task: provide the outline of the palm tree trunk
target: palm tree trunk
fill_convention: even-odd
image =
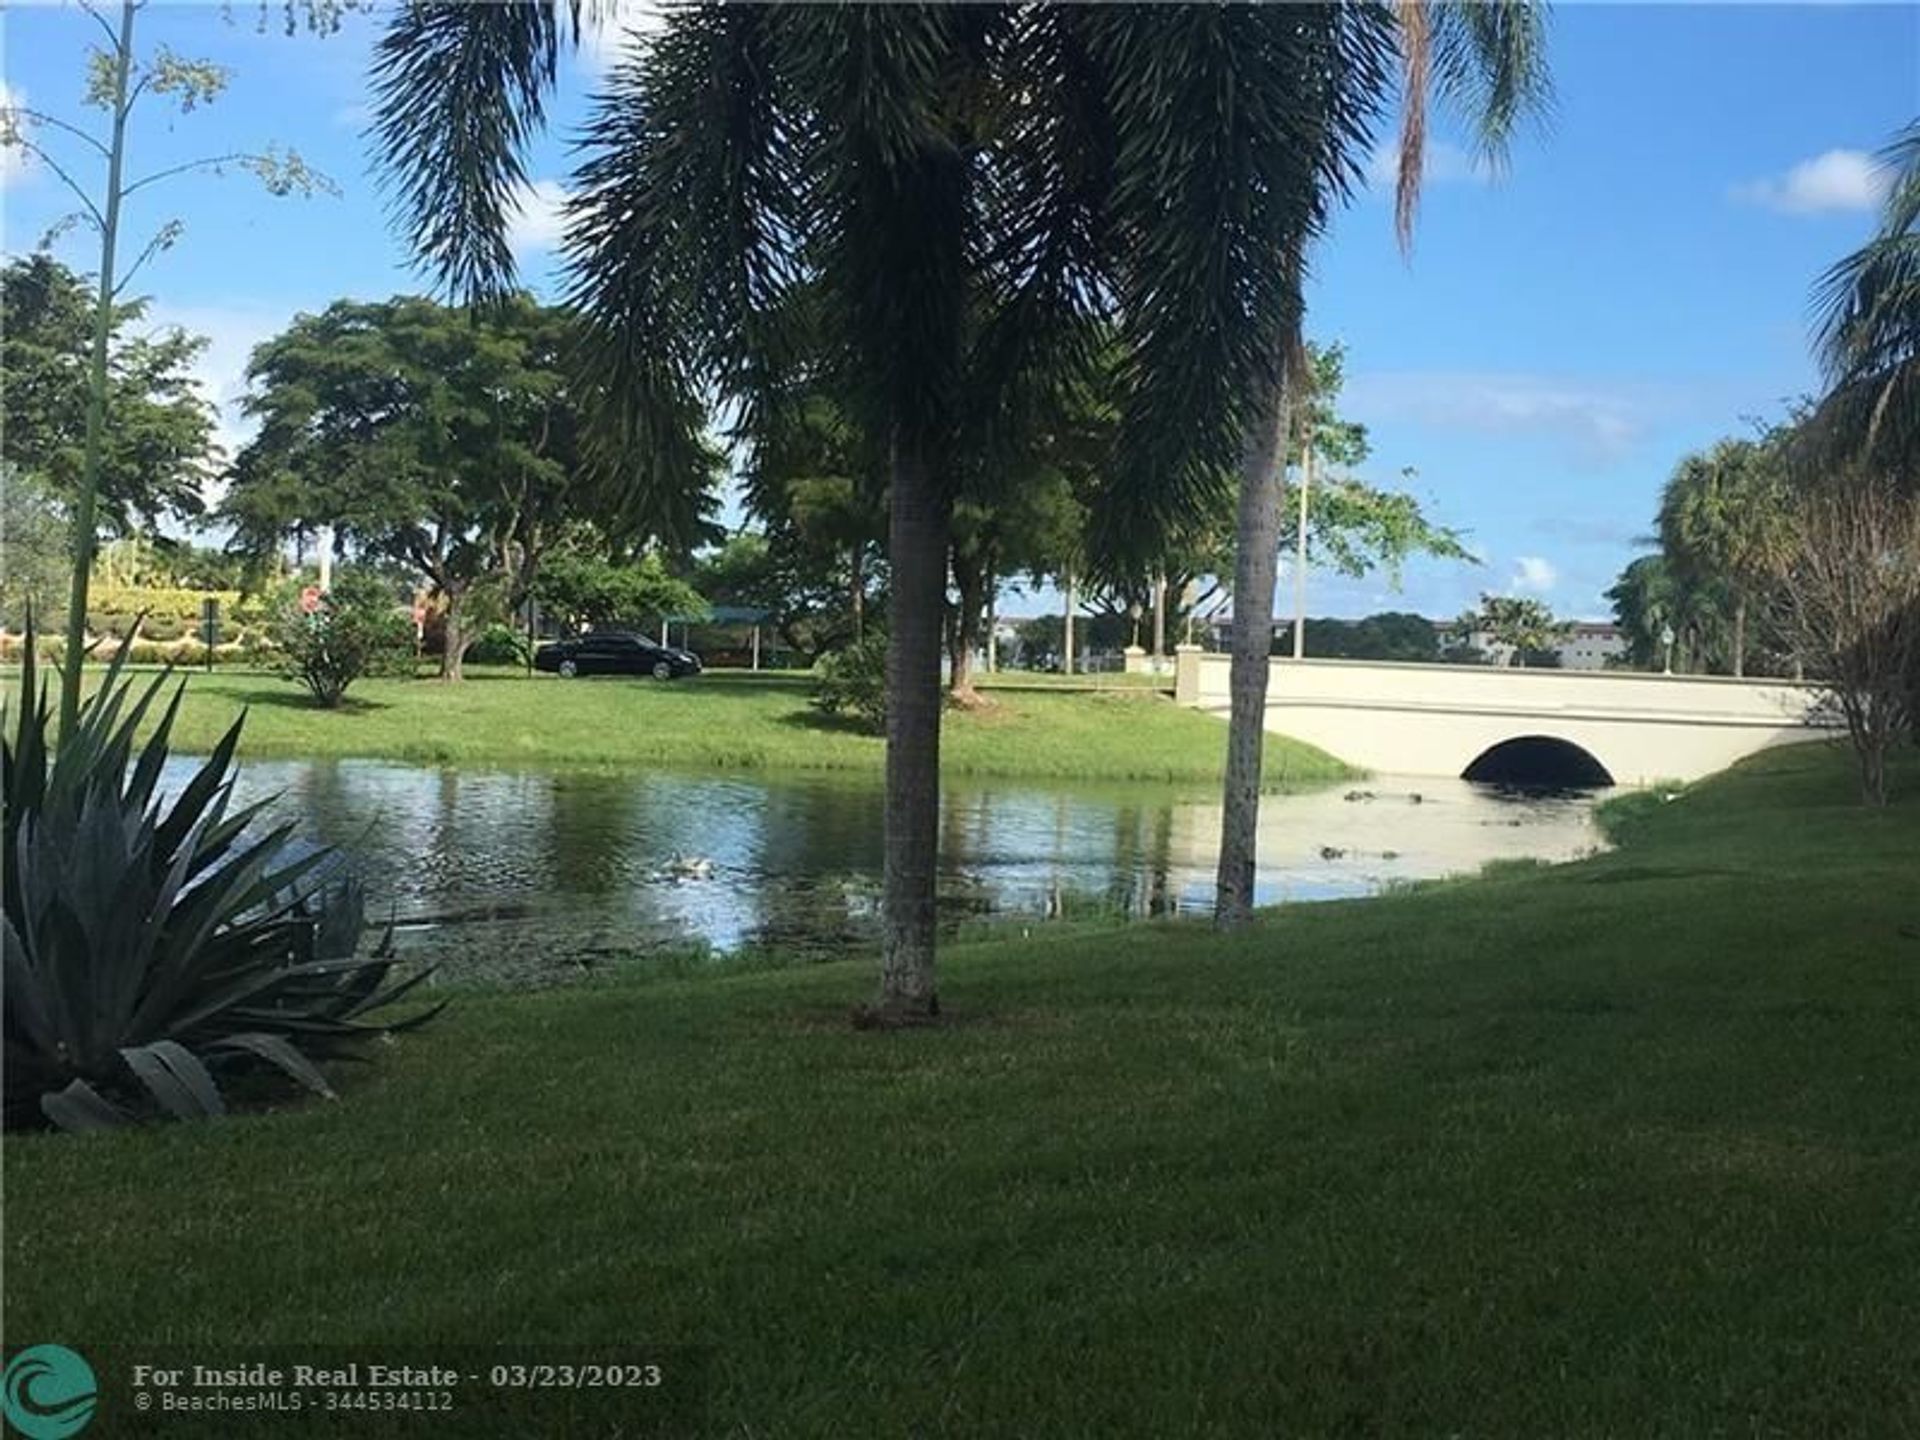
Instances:
[[[985,583],[982,564],[964,556],[956,548],[952,560],[952,569],[957,597],[950,637],[948,694],[951,702],[966,708],[978,708],[983,700],[973,684],[973,660],[979,638],[979,623]]]
[[[944,617],[948,543],[948,508],[926,457],[917,447],[897,439],[892,459],[889,558],[892,582],[887,652],[888,683],[882,969],[880,991],[873,1018],[884,1023],[914,1023],[939,1013],[935,987],[935,895],[939,801],[939,748],[942,701],[939,672]]]
[[[1746,642],[1747,601],[1743,597],[1736,599],[1733,620],[1733,642],[1732,675],[1737,678],[1743,677]]]
[[[1063,622],[1063,639],[1061,673],[1067,675],[1074,674],[1074,613],[1076,606],[1075,584],[1072,570],[1068,569],[1064,576]]]
[[[857,643],[864,635],[865,586],[864,557],[865,541],[859,541],[852,546],[850,594],[853,636]]]
[[[1292,649],[1293,659],[1305,659],[1304,625],[1306,616],[1306,599],[1310,492],[1313,476],[1313,445],[1310,435],[1302,446],[1302,462],[1298,498],[1296,549],[1294,583],[1294,606],[1295,618]]]
[[[988,674],[995,674],[998,669],[997,638],[997,578],[990,573],[987,579],[984,630],[985,669]]]
[[[1282,442],[1288,414],[1288,378],[1284,359],[1258,401],[1244,447],[1239,483],[1229,689],[1230,719],[1214,923],[1221,928],[1234,928],[1250,918],[1253,904],[1257,831],[1273,621],[1273,605],[1282,514]]]

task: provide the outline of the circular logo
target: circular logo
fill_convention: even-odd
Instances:
[[[76,1352],[58,1344],[41,1344],[21,1350],[8,1361],[0,1380],[0,1411],[13,1429],[30,1440],[64,1440],[81,1432],[92,1419],[97,1397],[97,1380],[89,1364]]]

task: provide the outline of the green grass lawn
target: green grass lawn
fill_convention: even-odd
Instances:
[[[336,712],[315,708],[300,687],[266,673],[229,671],[188,676],[188,695],[176,731],[179,749],[207,750],[244,705],[250,712],[241,752],[244,757],[360,756],[445,764],[730,767],[881,772],[885,742],[811,709],[806,677],[715,672],[669,685],[644,679],[562,680],[500,670],[475,672],[458,686],[427,680],[359,681]],[[1180,708],[1164,696],[1128,687],[1094,693],[994,692],[994,705],[976,713],[949,711],[943,728],[943,770],[956,776],[1215,782],[1224,764],[1226,728],[1218,719]],[[1269,736],[1265,769],[1269,786],[1310,785],[1354,773],[1313,746]]]
[[[870,963],[466,999],[427,1032],[401,1040],[334,1105],[95,1138],[30,1137],[6,1145],[7,1322],[11,1338],[188,1346],[662,1341],[710,1346],[712,1432],[745,1436],[1892,1436],[1920,1432],[1920,804],[1857,809],[1844,757],[1821,745],[1770,752],[1667,803],[1635,797],[1616,813],[1623,848],[1588,861],[1372,900],[1275,911],[1232,939],[1191,924],[1054,934],[952,949],[943,964],[950,1027],[901,1035],[852,1032],[845,1015],[870,986]],[[1896,779],[1911,798],[1920,772],[1908,755]]]

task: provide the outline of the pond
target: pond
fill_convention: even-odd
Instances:
[[[876,780],[846,776],[454,770],[360,760],[255,761],[241,766],[237,800],[277,796],[274,813],[297,820],[301,837],[347,850],[370,895],[369,920],[396,921],[399,946],[433,953],[450,974],[536,984],[644,953],[728,952],[758,947],[825,955],[873,942],[883,858],[881,791]],[[950,929],[995,920],[1206,912],[1212,901],[1220,812],[1216,794],[1163,786],[1073,787],[1025,782],[961,780],[943,787],[941,916]],[[1308,794],[1267,796],[1262,807],[1257,901],[1270,904],[1362,896],[1407,881],[1469,871],[1498,858],[1570,859],[1599,846],[1588,792],[1511,792],[1461,781],[1381,776]],[[175,759],[167,783],[183,783],[192,760]]]

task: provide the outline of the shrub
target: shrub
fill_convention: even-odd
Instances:
[[[141,634],[144,638],[158,642],[170,642],[189,636],[190,626],[176,617],[165,615],[147,616],[141,627]],[[198,634],[198,625],[192,627],[192,633]]]
[[[226,1112],[225,1082],[251,1075],[290,1079],[325,1097],[333,1093],[317,1063],[355,1053],[366,1041],[425,1023],[440,1006],[386,1024],[366,1018],[411,991],[429,972],[392,984],[389,953],[358,958],[361,900],[336,851],[297,847],[287,826],[255,827],[266,802],[228,813],[232,759],[244,721],[236,721],[203,764],[169,800],[157,793],[183,683],[135,758],[134,737],[167,681],[158,676],[135,697],[122,647],[72,732],[51,743],[47,688],[37,682],[30,644],[22,675],[17,728],[0,743],[0,841],[4,841],[4,1119],[8,1126],[52,1123],[68,1130],[105,1128],[156,1113],[191,1119]]]
[[[863,639],[821,658],[814,666],[813,706],[828,715],[851,715],[874,733],[884,732],[886,725],[886,637],[870,630]]]
[[[510,626],[498,623],[488,625],[466,650],[465,659],[478,664],[525,665],[529,657],[525,636]]]
[[[314,614],[304,614],[298,603],[298,589],[292,587],[279,599],[271,629],[271,639],[280,656],[280,672],[303,683],[322,707],[337,708],[351,684],[364,675],[388,673],[412,666],[412,629],[383,584],[377,580],[347,572],[340,574]]]

